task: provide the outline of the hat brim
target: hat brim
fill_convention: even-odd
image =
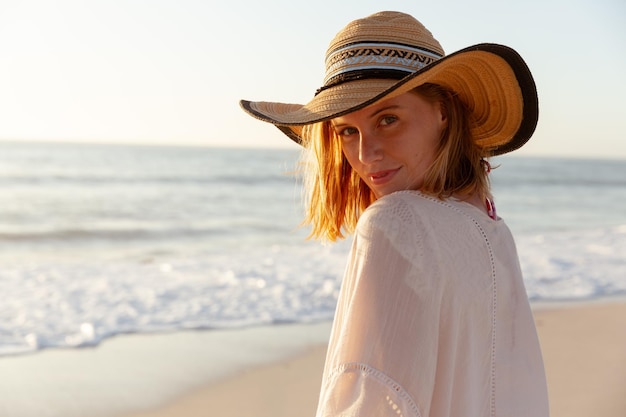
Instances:
[[[470,110],[473,120],[472,134],[476,142],[484,151],[486,156],[500,155],[520,148],[530,139],[536,127],[538,118],[538,101],[536,87],[529,69],[517,52],[506,46],[495,44],[478,44],[446,56],[422,69],[399,80],[387,79],[365,79],[349,81],[321,91],[306,105],[271,102],[257,102],[241,100],[240,105],[251,116],[275,125],[295,142],[302,144],[301,130],[303,126],[332,119],[363,108],[380,101],[400,95],[426,83],[438,84],[457,93]]]

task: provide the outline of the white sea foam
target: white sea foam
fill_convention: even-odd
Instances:
[[[609,229],[596,229],[584,231],[575,231],[528,236],[524,235],[517,239],[517,243],[528,294],[531,300],[581,300],[626,295],[626,231],[622,226]]]
[[[332,247],[322,247],[314,244],[291,247],[278,246],[228,255],[203,255],[190,258],[166,257],[150,260],[122,259],[103,261],[41,261],[27,268],[9,268],[2,272],[3,293],[6,299],[1,318],[3,326],[0,336],[0,353],[18,353],[56,346],[73,347],[97,344],[104,338],[121,333],[200,328],[227,328],[278,323],[314,322],[332,319],[348,246],[346,242]],[[626,294],[626,234],[623,228],[543,235],[526,235],[517,240],[528,293],[531,299],[545,301],[582,300]]]

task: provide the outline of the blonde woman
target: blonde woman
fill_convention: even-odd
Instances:
[[[541,353],[513,239],[504,221],[497,216],[489,185],[489,157],[520,148],[533,134],[538,117],[537,94],[531,73],[517,53],[506,46],[491,44],[476,45],[446,56],[438,42],[422,24],[409,15],[396,12],[381,12],[350,23],[332,40],[326,55],[326,77],[313,99],[305,105],[242,101],[242,108],[256,118],[273,124],[304,147],[306,158],[307,221],[312,227],[312,236],[333,241],[354,232],[353,244],[342,284],[326,360],[317,416],[541,417],[548,415],[547,391]]]

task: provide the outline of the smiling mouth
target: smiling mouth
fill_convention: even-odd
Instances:
[[[370,175],[371,178],[374,179],[378,179],[386,177],[388,174],[389,176],[389,171],[385,171],[387,172],[378,173]]]
[[[380,171],[369,174],[369,176],[372,182],[376,183],[387,182],[385,181],[389,179],[399,170],[397,169],[391,169],[393,170],[388,170]]]

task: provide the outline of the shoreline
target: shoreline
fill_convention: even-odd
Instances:
[[[156,417],[212,415],[246,417],[314,415],[331,322],[310,324],[279,325],[232,330],[194,330],[160,334],[136,334],[116,336],[94,348],[45,350],[34,354],[0,357],[0,372],[5,377],[0,380],[0,415],[11,417]],[[610,417],[626,416],[626,316],[626,299],[621,297],[578,302],[532,303],[543,353],[550,395],[552,417],[599,415]]]
[[[607,299],[586,301],[578,303],[568,302],[533,303],[533,310],[543,354],[549,391],[551,417],[585,417],[592,415],[607,417],[622,417],[626,414],[626,300],[622,296]],[[162,407],[135,413],[125,414],[119,417],[173,417],[183,415],[188,417],[205,416],[208,410],[223,417],[286,417],[295,415],[314,416],[316,408],[326,348],[325,344],[312,349],[296,358],[262,366],[195,390]]]
[[[50,349],[31,354],[0,357],[0,416],[13,417],[106,417],[123,415],[136,411],[161,407],[200,387],[213,384],[245,371],[297,357],[311,347],[325,344],[329,338],[330,322],[309,324],[278,325],[227,330],[191,330],[168,333],[144,334],[126,334],[107,339],[96,347],[75,349]]]

